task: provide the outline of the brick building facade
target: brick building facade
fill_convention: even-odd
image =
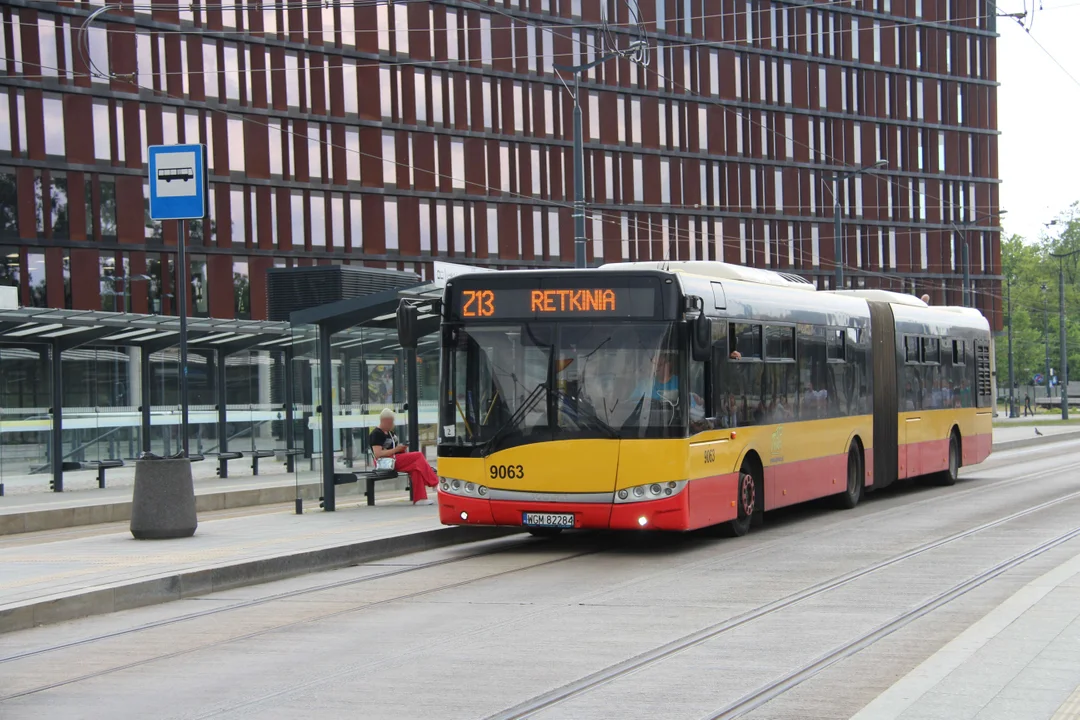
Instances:
[[[601,45],[601,0],[365,0],[324,4],[184,3],[151,1],[98,16],[85,35],[89,66],[80,47],[82,24],[98,4],[3,1],[0,10],[0,206],[0,282],[19,284],[24,305],[172,313],[176,226],[148,221],[146,145],[206,142],[210,169],[209,221],[190,225],[193,314],[264,319],[267,268],[342,261],[428,273],[433,259],[505,267],[573,265],[572,97],[551,66],[591,60]],[[641,0],[639,9],[653,46],[648,68],[616,58],[582,79],[590,260],[717,259],[797,272],[828,288],[834,273],[832,171],[888,161],[879,175],[863,174],[842,184],[846,277],[852,284],[930,294],[934,303],[961,304],[961,250],[954,226],[968,221],[974,303],[1001,329],[994,4],[986,0]],[[625,0],[603,3],[619,42],[629,42],[634,29]]]

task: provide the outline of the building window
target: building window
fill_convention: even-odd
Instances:
[[[350,199],[350,217],[351,245],[354,251],[363,249],[363,225],[362,200],[360,195],[352,195]]]
[[[66,156],[64,113],[63,102],[59,96],[45,95],[43,102],[45,134],[45,149],[47,154],[62,157]]]
[[[347,182],[355,182],[359,183],[361,180],[361,153],[358,130],[345,130],[345,148],[346,160]]]
[[[243,120],[231,117],[227,121],[228,144],[229,160],[229,170],[232,172],[245,172],[245,156]]]
[[[250,283],[248,262],[244,260],[233,260],[233,288],[235,317],[241,319],[250,319]]]
[[[311,245],[313,249],[318,248],[325,248],[327,241],[326,228],[325,197],[322,192],[311,191],[310,196],[311,238]]]
[[[305,229],[304,206],[304,199],[302,191],[294,191],[290,196],[291,230],[292,228],[292,243],[294,247],[302,248],[306,245]]]
[[[0,286],[13,287],[21,287],[20,280],[21,273],[20,256],[20,251],[18,246],[5,246],[0,248]]]
[[[9,236],[18,237],[18,212],[16,176],[13,170],[8,168],[0,168],[0,236]]]
[[[389,198],[385,200],[385,215],[384,220],[386,252],[398,251],[399,245],[399,228],[398,207],[397,200]]]

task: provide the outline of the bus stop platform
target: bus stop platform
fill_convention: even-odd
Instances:
[[[380,559],[509,534],[511,530],[487,528],[450,528],[440,525],[437,505],[413,506],[400,491],[369,507],[362,498],[340,505],[335,513],[312,511],[297,516],[292,502],[242,514],[224,512],[201,518],[194,537],[169,540],[140,541],[133,539],[125,523],[0,536],[0,633],[143,606]]]
[[[134,483],[134,464],[110,470],[107,488],[99,488],[93,473],[69,476],[64,493],[49,492],[47,483],[39,475],[7,480],[7,493],[0,498],[0,536],[13,534],[125,521],[130,519],[132,494]],[[301,468],[297,473],[287,472],[282,463],[264,462],[259,475],[253,475],[249,467],[237,468],[224,480],[215,475],[216,462],[194,462],[192,466],[197,513],[294,502],[299,497],[307,504],[322,495],[321,477],[317,469]],[[406,478],[379,482],[375,495],[380,500],[388,493],[405,489]],[[337,491],[346,503],[352,501],[351,494],[365,491],[361,482],[350,487],[344,486]],[[339,463],[337,468],[342,472],[353,470]]]
[[[907,674],[860,711],[851,720],[961,720],[969,718],[980,720],[1074,720],[1080,717],[1080,554],[1026,585]]]

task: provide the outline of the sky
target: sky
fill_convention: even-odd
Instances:
[[[1034,239],[1053,231],[1043,226],[1066,210],[1073,202],[1080,201],[1080,35],[1080,0],[999,0],[998,13],[1029,12],[1024,24],[1031,29],[1029,34],[1013,19],[998,18],[997,71],[998,77],[999,171],[1001,179],[1001,208],[1007,211],[1001,222],[1004,232]]]

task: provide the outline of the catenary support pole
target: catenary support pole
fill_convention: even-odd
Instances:
[[[579,74],[575,74],[575,85],[573,118],[574,126],[574,174],[575,194],[573,211],[575,228],[575,268],[585,268],[587,264],[585,229],[584,172],[582,116],[580,104],[580,87]]]
[[[842,290],[844,286],[843,272],[844,268],[843,255],[843,249],[841,207],[839,196],[839,190],[840,174],[834,175],[834,234],[835,290]]]

